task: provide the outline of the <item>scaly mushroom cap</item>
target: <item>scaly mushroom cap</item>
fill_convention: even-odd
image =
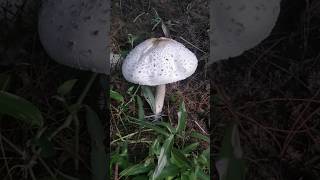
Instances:
[[[277,20],[280,10],[280,0],[214,0],[212,5],[213,9],[211,10],[212,20],[211,24],[212,24],[213,35],[211,41],[213,48],[210,63],[240,55],[245,51],[254,47],[267,37],[271,32]]]
[[[43,2],[39,17],[39,22],[38,26],[40,39],[49,56],[58,62],[75,68],[108,74],[109,72],[109,63],[108,36],[109,24],[108,17],[109,10],[108,1],[102,0],[92,0],[88,1],[82,0],[48,0]]]
[[[153,38],[146,40],[135,47],[128,55],[125,59],[122,66],[122,72],[126,80],[133,83],[143,85],[153,86],[170,83],[178,81],[185,79],[190,76],[195,72],[198,62],[196,56],[182,44],[172,39],[162,37],[160,38]]]

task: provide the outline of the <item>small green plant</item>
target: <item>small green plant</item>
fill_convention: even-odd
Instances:
[[[110,172],[113,172],[113,176],[118,179],[149,180],[168,180],[181,179],[185,180],[192,179],[201,179],[205,180],[209,179],[209,171],[210,167],[209,160],[209,149],[207,149],[200,151],[199,145],[201,141],[205,142],[209,142],[209,138],[199,133],[194,132],[189,134],[186,131],[187,114],[184,102],[181,102],[178,114],[178,125],[175,127],[169,123],[161,121],[153,122],[147,121],[145,120],[143,102],[140,96],[135,94],[136,98],[131,98],[138,103],[138,119],[127,115],[129,122],[138,125],[142,131],[152,132],[155,136],[154,140],[145,142],[149,144],[149,150],[144,159],[136,164],[129,161],[128,146],[128,139],[138,133],[134,133],[120,137],[121,141],[111,155]],[[146,89],[142,89],[142,93],[148,104],[152,107],[152,101],[148,95]],[[193,143],[187,144],[187,139],[189,136],[195,138],[199,141]],[[114,100],[119,99],[119,93],[110,92],[110,94]],[[118,140],[114,140],[111,144],[115,143]]]

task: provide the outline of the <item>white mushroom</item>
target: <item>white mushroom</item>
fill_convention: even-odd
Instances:
[[[198,65],[198,61],[195,55],[182,44],[172,39],[162,37],[160,38],[153,38],[146,40],[140,44],[135,47],[128,55],[125,59],[122,66],[122,72],[125,79],[130,82],[137,84],[151,86],[156,86],[155,105],[155,112],[156,117],[160,115],[163,106],[165,94],[165,86],[166,84],[178,81],[185,79],[190,76],[194,73]]]
[[[213,51],[210,56],[211,59],[209,63],[217,62],[215,61],[226,59],[240,55],[245,51],[257,45],[270,34],[277,20],[280,10],[280,0],[213,0],[211,8],[211,20],[212,30],[211,43],[213,47]]]
[[[58,62],[69,66],[85,70],[89,70],[95,72],[107,74],[109,73],[109,61],[108,34],[110,24],[108,19],[110,10],[108,1],[102,0],[92,0],[88,1],[84,0],[47,0],[42,2],[42,6],[39,17],[39,22],[38,26],[40,39],[44,48],[51,57]]]

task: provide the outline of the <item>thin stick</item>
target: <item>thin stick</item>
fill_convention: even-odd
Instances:
[[[180,35],[180,39],[182,39],[184,41],[198,50],[203,53],[206,54],[206,52],[202,50],[188,41],[181,36]]]

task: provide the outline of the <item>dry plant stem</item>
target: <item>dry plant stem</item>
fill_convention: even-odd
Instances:
[[[166,85],[164,84],[162,85],[160,85],[156,86],[155,104],[155,114],[157,118],[160,114],[161,114],[164,102],[165,94],[165,87]]]
[[[114,175],[115,173],[114,177],[115,176],[114,180],[119,180],[118,174],[119,168],[118,163],[116,163],[115,168],[115,170]]]
[[[12,176],[11,176],[9,167],[8,162],[6,158],[6,154],[4,148],[1,133],[0,135],[0,140],[1,152],[4,160],[5,168],[7,169],[8,175],[10,179],[11,180],[12,180]]]

